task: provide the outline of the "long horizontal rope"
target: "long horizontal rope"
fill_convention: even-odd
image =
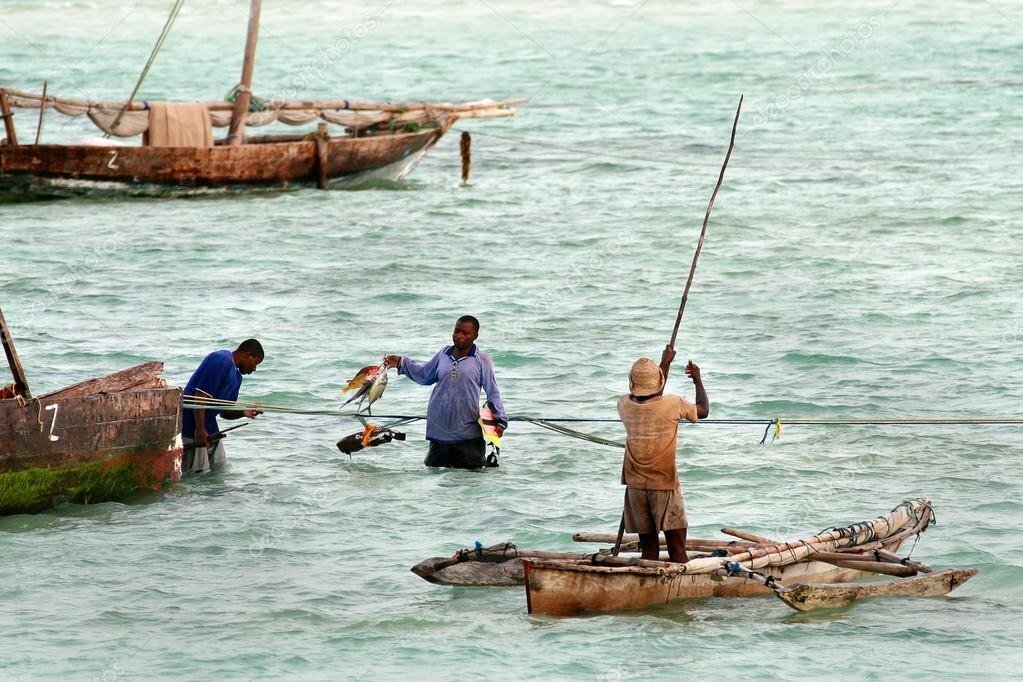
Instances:
[[[1023,425],[1023,418],[1009,417],[974,418],[853,418],[847,417],[825,418],[747,418],[700,420],[700,424],[735,425],[761,425],[780,422],[786,425]],[[331,409],[313,409],[274,405],[257,402],[245,402],[185,396],[182,405],[187,409],[203,409],[212,407],[221,410],[261,409],[265,412],[277,412],[298,414],[325,415],[354,418],[368,416],[363,413]],[[550,424],[561,423],[621,423],[620,418],[570,417],[536,417],[524,415],[508,416],[509,421]],[[386,419],[423,420],[427,418],[423,415],[375,414],[373,418]]]

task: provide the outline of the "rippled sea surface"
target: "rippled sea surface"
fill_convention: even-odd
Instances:
[[[1023,10],[1015,3],[511,2],[344,3],[285,0],[264,3],[255,94],[405,100],[529,97],[516,118],[458,124],[474,134],[473,181],[460,188],[456,134],[444,139],[407,181],[363,189],[190,200],[77,201],[0,204],[0,301],[37,394],[149,359],[164,360],[169,381],[183,385],[204,354],[256,335],[268,358],[243,386],[242,398],[308,409],[337,409],[343,381],[387,351],[425,359],[445,344],[457,315],[477,314],[510,411],[523,415],[610,417],[635,357],[658,354],[668,337],[740,92],[746,97],[735,149],[715,210],[680,334],[679,355],[701,364],[716,418],[1021,417],[1023,148]],[[517,424],[507,434],[501,469],[478,473],[424,470],[423,424],[409,426],[410,440],[343,458],[332,444],[358,426],[333,416],[270,414],[229,438],[230,471],[127,500],[0,519],[0,677],[7,679],[336,679],[343,678],[754,679],[986,679],[1020,675],[1023,598],[1020,426],[786,426],[780,440],[761,447],[761,426],[700,425],[681,429],[679,456],[693,536],[715,537],[725,524],[769,536],[800,536],[881,514],[908,497],[930,496],[940,522],[923,535],[912,556],[937,567],[970,566],[981,574],[947,599],[873,601],[825,614],[797,614],[774,599],[706,600],[631,614],[559,620],[527,616],[523,590],[431,586],[408,571],[413,563],[481,542],[569,551],[572,531],[615,531],[620,512],[620,452]],[[20,89],[110,100],[127,97],[172,3],[5,0],[0,8],[0,82]],[[144,99],[220,99],[238,80],[246,2],[187,3],[139,95]],[[394,377],[379,409],[423,414],[429,390]],[[48,113],[43,141],[90,133],[85,124]],[[16,115],[22,139],[33,137],[35,113]],[[621,439],[617,424],[593,424],[588,431]],[[692,395],[679,370],[671,389]]]

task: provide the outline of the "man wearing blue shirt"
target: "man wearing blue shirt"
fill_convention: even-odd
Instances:
[[[264,358],[263,348],[256,339],[247,339],[240,344],[235,351],[219,350],[207,355],[192,375],[184,390],[185,397],[208,398],[232,402],[237,400],[243,376],[253,373]],[[216,463],[221,466],[227,462],[221,439],[209,439],[220,432],[217,420],[218,415],[226,419],[254,418],[263,411],[258,409],[234,410],[219,410],[211,407],[206,409],[184,409],[182,416],[182,435],[184,450],[182,469],[187,473],[194,469],[196,448],[206,447],[210,463]]]
[[[425,462],[425,466],[479,469],[486,465],[484,440],[479,422],[481,389],[485,392],[497,422],[499,435],[507,426],[507,417],[495,377],[493,363],[489,355],[478,349],[475,343],[479,332],[479,322],[475,317],[468,315],[459,318],[453,330],[452,345],[441,349],[425,366],[407,357],[395,355],[384,356],[385,367],[397,367],[399,372],[421,385],[435,385],[428,404],[426,438],[431,443]]]

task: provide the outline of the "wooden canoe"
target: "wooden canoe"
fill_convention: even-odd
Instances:
[[[633,561],[635,565],[614,565],[622,560],[597,557],[589,561],[569,560],[527,560],[523,563],[528,613],[561,616],[642,608],[692,598],[750,596],[771,594],[776,591],[751,572],[756,571],[774,578],[773,584],[788,586],[803,583],[823,584],[849,582],[867,573],[853,568],[810,559],[814,553],[853,548],[878,549],[893,553],[906,538],[922,532],[934,518],[930,503],[922,498],[898,506],[889,514],[870,521],[825,531],[812,538],[770,546],[757,545],[747,551],[727,557],[694,558],[684,565],[665,562]]]
[[[83,382],[37,398],[14,397],[0,400],[0,515],[37,512],[65,502],[92,503],[121,498],[141,488],[159,488],[163,483],[180,479],[182,447],[179,424],[181,389],[168,387],[160,376],[164,364],[152,361],[104,377]]]
[[[62,145],[0,145],[0,193],[9,196],[57,197],[83,195],[179,196],[214,192],[260,189],[285,189],[334,184],[370,177],[391,180],[402,180],[459,117],[452,115],[439,118],[434,126],[415,132],[400,132],[356,137],[352,136],[330,137],[323,146],[312,135],[307,139],[250,143],[237,146],[175,147]]]
[[[688,574],[670,571],[676,565],[665,561],[663,568],[636,566],[602,566],[580,561],[526,560],[524,564],[528,613],[569,616],[590,612],[605,612],[644,608],[680,600],[714,597],[754,597],[774,594],[775,590],[761,580],[745,577],[728,577],[715,574]],[[823,584],[850,582],[869,574],[856,569],[836,567],[832,564],[814,561],[807,561],[771,569],[770,573],[780,585],[786,586],[804,583]],[[886,546],[889,551],[895,551],[898,545]]]

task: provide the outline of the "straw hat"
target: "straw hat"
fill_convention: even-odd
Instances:
[[[652,359],[644,357],[636,361],[632,366],[629,377],[630,381],[630,393],[637,397],[645,397],[653,395],[662,390],[663,384],[663,378],[660,368]]]

